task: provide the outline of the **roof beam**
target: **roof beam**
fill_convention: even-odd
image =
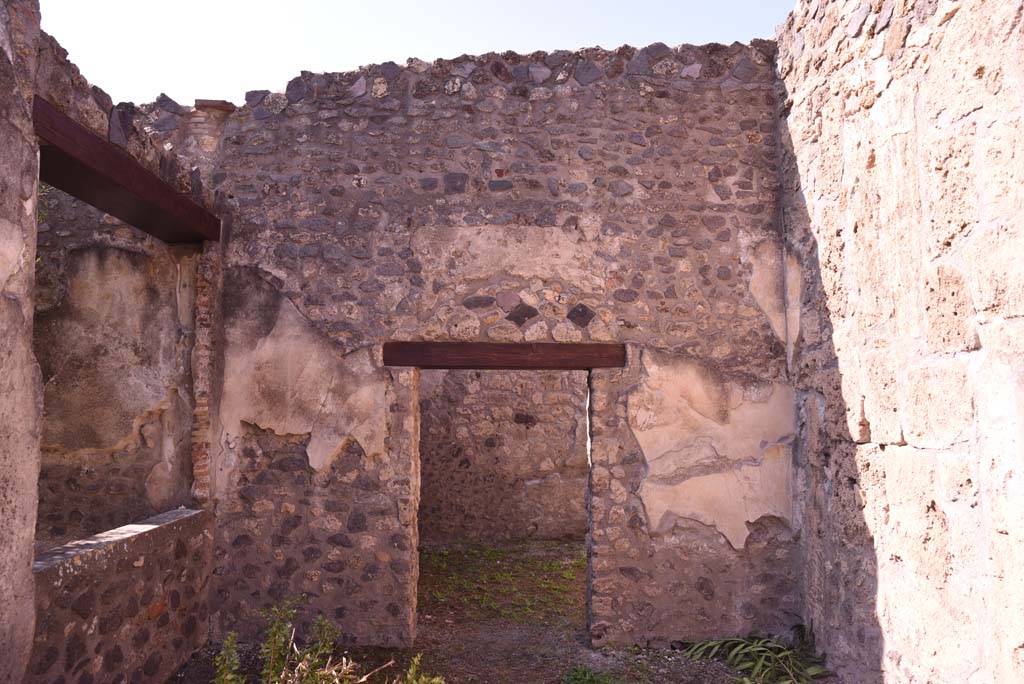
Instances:
[[[98,136],[60,111],[48,101],[37,96],[34,100],[33,113],[35,131],[40,140],[40,179],[45,182],[127,223],[168,243],[200,242],[206,240],[217,241],[220,235],[220,219],[143,167],[121,148]]]
[[[409,366],[428,369],[543,370],[586,370],[594,368],[624,367],[626,360],[625,346],[621,344],[581,343],[482,343],[440,342],[388,342],[383,345],[383,358],[385,366]]]

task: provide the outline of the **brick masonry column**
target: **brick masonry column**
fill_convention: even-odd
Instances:
[[[211,440],[211,419],[210,410],[216,354],[216,332],[220,327],[218,323],[221,319],[220,302],[221,280],[221,262],[218,243],[206,243],[197,265],[195,320],[195,342],[192,359],[194,404],[191,449],[193,476],[192,494],[198,505],[209,509],[211,502],[211,466],[210,462]]]

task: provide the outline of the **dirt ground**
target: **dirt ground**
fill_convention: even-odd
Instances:
[[[401,674],[412,657],[421,653],[423,671],[444,677],[446,684],[731,684],[733,672],[716,662],[694,662],[673,651],[589,649],[585,638],[585,553],[582,541],[566,542],[531,542],[498,547],[470,546],[422,551],[416,646],[411,650],[359,649],[348,652],[367,672],[392,660],[397,662],[372,681],[383,683]],[[210,684],[216,647],[201,650],[172,680],[176,684]],[[243,645],[239,650],[250,681],[256,681],[259,667],[255,646]]]

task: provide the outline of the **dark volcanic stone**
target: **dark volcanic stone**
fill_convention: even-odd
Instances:
[[[444,175],[444,192],[447,194],[461,193],[465,191],[468,178],[468,174],[455,172],[453,173],[448,173]]]
[[[176,129],[178,124],[178,117],[168,114],[158,119],[152,124],[154,129],[155,130],[161,132],[168,132]]]
[[[115,645],[114,647],[107,651],[103,658],[103,669],[109,672],[115,671],[124,661],[124,656],[120,645]]]
[[[502,191],[511,189],[513,187],[513,183],[508,180],[493,180],[488,183],[489,189],[493,191]]]
[[[245,97],[246,104],[251,107],[259,105],[270,92],[269,90],[255,90],[246,92]]]
[[[159,669],[162,659],[160,653],[152,653],[146,660],[143,665],[143,671],[146,675],[151,676],[155,674]]]
[[[285,94],[288,101],[291,103],[297,102],[305,98],[308,94],[309,90],[307,85],[302,77],[296,77],[289,82],[286,88]]]
[[[491,296],[481,295],[474,295],[466,298],[462,301],[463,306],[469,309],[476,309],[489,307],[495,303],[495,298]]]
[[[119,103],[110,111],[109,126],[109,133],[108,138],[110,142],[121,147],[127,147],[129,137],[133,130],[133,120],[135,112],[135,106],[131,103]]]
[[[339,546],[345,548],[353,548],[354,544],[349,536],[343,533],[337,533],[327,537],[327,542],[334,546]]]
[[[579,303],[569,311],[566,318],[581,328],[586,328],[594,317],[596,315],[594,311],[584,304]]]
[[[616,196],[625,196],[633,193],[634,189],[632,185],[626,181],[619,179],[615,179],[609,185],[609,190]]]
[[[92,590],[81,595],[75,599],[71,606],[72,610],[83,620],[87,620],[93,616],[95,608],[96,597]]]
[[[524,303],[521,303],[513,308],[506,318],[519,326],[521,326],[530,319],[540,314],[537,309]]]
[[[535,426],[538,422],[537,418],[531,414],[518,412],[514,414],[514,422],[525,426],[528,428]]]
[[[161,109],[166,112],[177,115],[182,115],[188,112],[188,109],[181,105],[164,93],[161,93],[156,99],[155,104]]]
[[[366,517],[364,513],[356,511],[352,513],[349,517],[347,524],[347,528],[349,532],[362,532],[367,530],[368,528]]]
[[[584,61],[577,65],[574,75],[578,83],[585,85],[592,83],[602,77],[603,73],[599,66],[593,62],[589,61]]]
[[[732,78],[742,82],[747,83],[754,79],[758,72],[758,68],[754,66],[754,62],[744,56],[743,58],[736,62],[736,66],[732,68]]]

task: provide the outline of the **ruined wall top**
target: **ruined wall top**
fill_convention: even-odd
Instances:
[[[678,350],[752,377],[779,377],[786,334],[782,311],[775,204],[776,166],[773,43],[666,47],[499,55],[369,66],[355,73],[301,74],[281,93],[251,91],[243,107],[207,102],[190,111],[166,100],[141,108],[148,132],[193,159],[216,192],[229,227],[226,295],[230,314],[236,269],[255,268],[285,294],[313,324],[347,351],[393,339],[528,341],[619,340]]]
[[[144,125],[140,110],[131,103],[114,104],[110,96],[100,88],[89,83],[75,64],[69,60],[67,51],[50,35],[40,31],[38,43],[38,64],[35,83],[35,95],[48,101],[65,114],[101,138],[121,148],[140,164],[172,187],[206,207],[212,206],[212,195],[203,186],[201,176],[193,163],[165,146],[163,141]]]

